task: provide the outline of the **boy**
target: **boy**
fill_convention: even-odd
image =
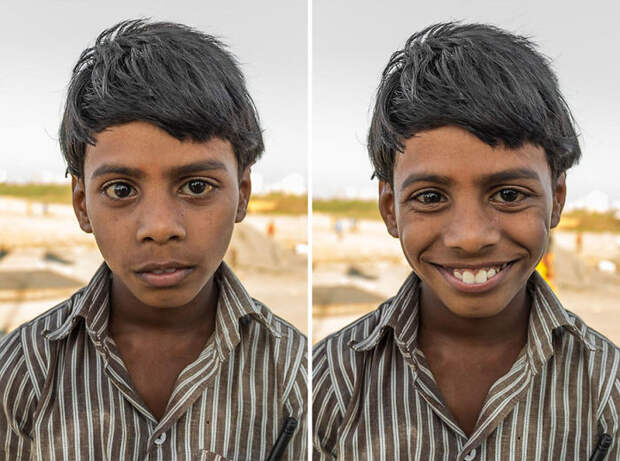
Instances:
[[[587,460],[599,445],[611,444],[607,459],[619,459],[618,426],[620,402],[619,349],[564,308],[534,269],[543,255],[551,228],[558,224],[566,193],[565,171],[579,160],[580,150],[571,117],[549,65],[528,40],[488,25],[437,24],[411,36],[403,50],[394,53],[381,79],[367,145],[379,182],[379,207],[388,232],[399,241],[413,271],[396,296],[351,325],[321,341],[315,348],[313,381],[314,455],[316,459],[453,460]]]
[[[149,459],[267,459],[278,440],[282,459],[305,459],[306,337],[251,298],[223,260],[235,223],[243,220],[250,194],[250,167],[264,150],[257,114],[236,61],[218,40],[183,25],[135,20],[121,23],[101,33],[93,47],[84,51],[73,71],[60,132],[60,144],[72,177],[73,205],[81,229],[93,233],[105,261],[88,286],[64,302],[0,340],[0,459],[138,460]]]

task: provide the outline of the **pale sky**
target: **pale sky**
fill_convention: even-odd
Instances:
[[[104,1],[57,0],[27,2],[13,2],[2,9],[2,27],[0,31],[0,175],[4,169],[9,180],[39,179],[43,171],[61,177],[65,169],[57,141],[57,133],[71,70],[83,49],[91,45],[102,30],[124,19],[143,17],[184,23],[219,37],[241,61],[250,92],[257,106],[263,125],[266,147],[264,156],[254,168],[269,183],[275,182],[292,173],[307,174],[307,5],[305,0],[219,1],[108,0]]]
[[[315,197],[351,192],[372,195],[376,188],[364,145],[374,96],[380,73],[392,52],[401,47],[410,34],[434,22],[453,20],[487,22],[533,38],[544,54],[551,58],[565,96],[578,123],[583,154],[582,163],[568,173],[569,200],[574,200],[597,188],[620,201],[620,138],[617,134],[620,97],[620,61],[617,50],[620,45],[619,7],[611,0],[585,2],[489,0],[449,0],[429,2],[405,0],[372,1],[366,0],[313,0],[313,119],[312,186]],[[273,183],[292,173],[306,174],[308,129],[307,112],[307,5],[305,0],[225,1],[118,1],[38,0],[34,2],[14,2],[4,10],[0,38],[0,173],[6,172],[9,180],[38,179],[43,171],[59,177],[65,171],[57,141],[57,131],[71,69],[83,49],[91,44],[100,31],[123,19],[141,17],[182,22],[222,38],[240,60],[251,93],[257,105],[265,132],[266,153],[255,169],[267,183]]]
[[[371,169],[365,146],[367,131],[380,74],[393,51],[400,49],[411,34],[433,23],[454,20],[490,23],[533,39],[544,54],[551,58],[564,95],[578,123],[583,156],[580,165],[568,172],[568,200],[574,200],[598,188],[615,200],[620,200],[620,139],[619,132],[620,98],[620,28],[617,20],[620,9],[614,1],[484,0],[391,1],[315,0],[313,4],[313,191],[316,196],[346,193],[348,189],[358,193],[376,194],[376,181],[370,181]]]

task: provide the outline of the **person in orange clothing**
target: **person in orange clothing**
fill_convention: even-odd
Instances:
[[[540,261],[536,267],[536,269],[538,272],[552,289],[555,292],[557,292],[557,288],[555,282],[554,257],[552,237],[550,235],[548,244],[545,253]]]

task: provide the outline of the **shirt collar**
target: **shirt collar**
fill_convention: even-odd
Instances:
[[[591,352],[597,348],[587,334],[587,327],[583,321],[573,314],[565,310],[553,291],[538,272],[534,271],[529,280],[529,288],[532,295],[532,308],[530,314],[528,330],[528,339],[526,350],[529,363],[536,374],[554,353],[554,334],[561,335],[567,332],[573,336]]]
[[[106,264],[102,263],[86,287],[83,288],[73,295],[68,301],[70,308],[70,312],[65,321],[55,328],[46,330],[43,334],[50,340],[58,340],[66,338],[77,325],[80,319],[84,319],[86,324],[87,331],[93,336],[99,338],[103,332],[101,329],[105,330],[107,326],[109,299],[109,289],[111,272]]]
[[[224,359],[241,340],[240,325],[248,324],[254,320],[263,325],[274,338],[281,338],[281,333],[275,329],[270,320],[272,315],[267,311],[263,312],[261,305],[250,296],[239,280],[225,262],[222,262],[215,276],[220,290],[216,317],[215,342],[220,358]]]
[[[262,311],[260,306],[251,298],[239,280],[228,266],[223,261],[214,276],[219,288],[219,295],[216,319],[215,340],[220,356],[226,355],[227,351],[235,347],[240,342],[240,323],[255,320],[264,326],[270,334],[277,338],[281,336]],[[69,301],[71,308],[70,314],[62,324],[55,328],[49,329],[43,333],[50,340],[59,340],[67,337],[78,324],[80,319],[83,319],[86,330],[94,341],[101,342],[107,334],[107,328],[109,312],[109,296],[111,272],[104,261],[87,286],[77,292]]]
[[[377,325],[371,330],[367,336],[359,340],[352,340],[349,344],[354,350],[360,352],[372,349],[388,334],[393,334],[399,348],[405,357],[409,358],[416,342],[419,322],[419,285],[420,279],[412,272],[394,297],[384,303],[379,309],[380,313]]]
[[[587,335],[587,326],[577,317],[567,312],[546,282],[535,270],[527,283],[532,295],[532,305],[528,327],[528,338],[526,348],[529,362],[536,373],[554,352],[553,339],[553,331],[560,333],[566,331],[582,343],[588,350],[596,350],[595,346]],[[379,319],[377,324],[364,338],[350,341],[349,346],[359,352],[371,350],[388,334],[392,334],[401,352],[407,359],[411,358],[416,346],[419,320],[419,279],[413,272],[403,284],[394,298],[387,301],[379,309]]]

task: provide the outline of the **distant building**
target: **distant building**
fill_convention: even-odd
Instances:
[[[573,201],[565,206],[566,211],[579,210],[584,210],[590,212],[606,213],[613,210],[614,208],[608,195],[602,191],[596,190],[591,192],[583,198]],[[617,206],[617,202],[613,204]]]
[[[293,173],[286,176],[279,181],[265,186],[264,191],[268,193],[271,192],[278,192],[296,195],[301,195],[305,194],[307,190],[306,185],[306,178],[300,174],[296,173]]]

